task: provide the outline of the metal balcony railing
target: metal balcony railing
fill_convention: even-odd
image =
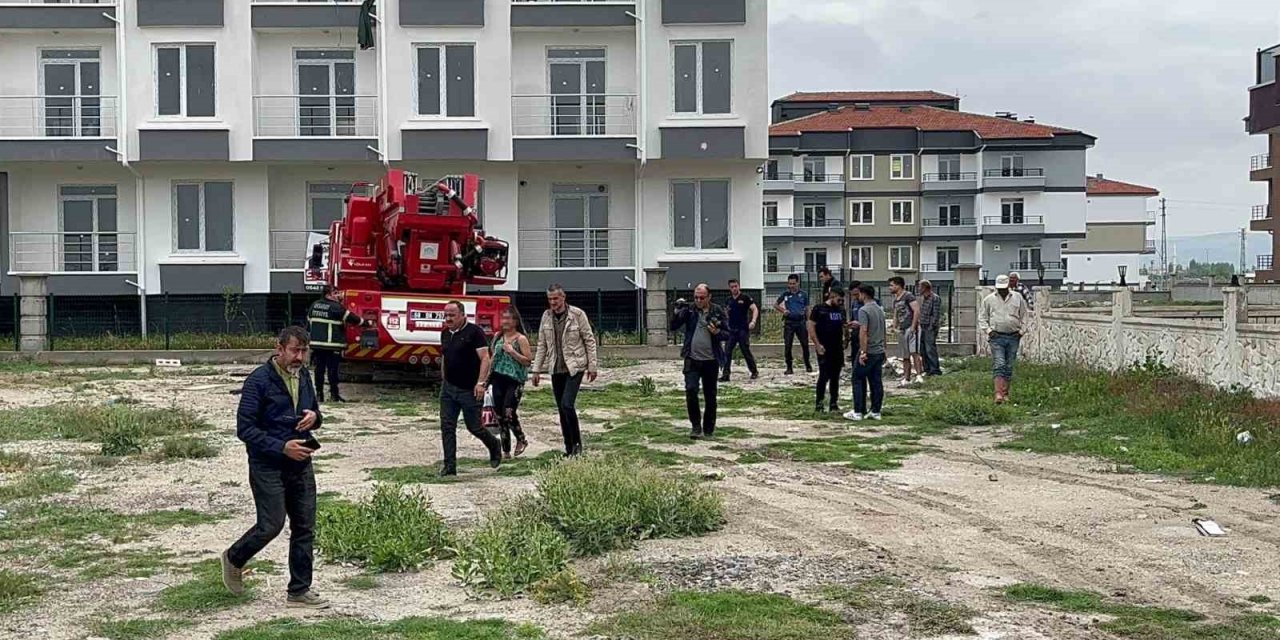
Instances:
[[[936,227],[959,226],[976,226],[976,219],[972,218],[961,218],[957,219],[953,218],[949,219],[945,218],[922,218],[922,226]]]
[[[318,2],[322,2],[328,4],[360,4],[363,0],[252,0],[251,4],[274,4],[287,3],[314,4]]]
[[[816,277],[818,270],[824,266],[828,268],[835,274],[841,274],[844,268],[838,264],[816,262],[811,264],[773,265],[766,265],[765,273],[773,275],[780,275],[784,276],[792,274],[796,274],[804,276]]]
[[[1003,168],[999,169],[988,169],[983,172],[984,177],[991,178],[998,178],[1002,177],[1009,178],[1034,177],[1044,177],[1044,169],[1040,168]]]
[[[972,181],[977,179],[977,172],[951,172],[949,173],[929,173],[923,174],[922,178],[924,182],[938,182],[961,181]]]
[[[1263,220],[1271,218],[1269,205],[1257,205],[1252,207],[1251,216],[1251,220]]]
[[[599,2],[615,2],[618,0],[510,0],[516,4],[531,4],[535,3],[544,4],[554,3],[559,4],[583,4]]]
[[[1011,262],[1009,266],[1011,270],[1035,273],[1042,267],[1045,271],[1062,270],[1064,269],[1062,262]],[[1023,275],[1026,276],[1025,272]]]
[[[65,273],[136,272],[135,234],[116,232],[11,232],[10,237],[11,270],[18,273],[34,273],[38,274]]]
[[[1268,271],[1274,269],[1273,255],[1269,254],[1265,254],[1256,256],[1256,269],[1262,271]]]
[[[1149,253],[1156,251],[1156,241],[1152,239],[1148,239],[1144,241],[1144,250]]]
[[[511,97],[514,135],[520,137],[584,137],[635,136],[637,126],[637,98],[635,94],[549,94],[545,95],[520,95]]]
[[[1270,168],[1272,165],[1270,154],[1261,154],[1250,157],[1250,167],[1251,171],[1255,171]]]
[[[766,219],[763,225],[767,228],[818,228],[843,227],[845,223],[842,218],[831,218],[803,219],[779,218],[775,220]]]
[[[1020,216],[987,216],[983,218],[983,224],[992,226],[1007,225],[1044,225],[1043,216],[1033,215],[1022,215]]]
[[[312,234],[328,235],[328,230],[270,230],[270,246],[271,268],[282,270],[303,270],[311,253],[310,238]]]
[[[946,273],[954,271],[954,264],[923,263],[921,266],[921,271],[925,272]]]
[[[114,96],[47,96],[0,96],[0,138],[87,138],[112,137],[116,136],[117,101]]]
[[[377,96],[337,95],[265,95],[254,96],[255,136],[280,138],[337,137],[376,137],[378,133],[377,119],[378,101]]]
[[[765,170],[765,180],[772,181],[790,181],[794,180],[795,173],[789,172],[773,171]]]
[[[520,253],[519,266],[524,269],[621,268],[635,267],[634,246],[635,230],[628,228],[559,228],[555,229],[525,229],[518,232]]]
[[[0,0],[0,5],[17,4],[28,4],[61,5],[86,4],[93,5],[113,5],[117,4],[116,0]]]
[[[843,182],[844,178],[843,174],[832,174],[812,173],[807,171],[796,175],[796,181],[806,183],[830,183]]]

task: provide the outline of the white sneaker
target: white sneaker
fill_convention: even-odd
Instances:
[[[914,384],[923,384],[925,381],[925,377],[922,375],[917,375],[914,381]]]
[[[882,417],[880,413],[870,413],[868,417],[872,420],[878,421],[882,420]]]
[[[864,418],[863,414],[855,412],[854,409],[843,414],[844,418],[851,421],[862,421]]]
[[[900,388],[907,388],[911,386],[912,380],[904,378],[899,381],[898,386]]]

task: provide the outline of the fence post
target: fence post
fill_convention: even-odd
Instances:
[[[291,290],[287,292],[287,318],[284,326],[286,327],[294,325],[293,304],[293,293]]]
[[[1244,380],[1242,368],[1243,364],[1244,350],[1238,335],[1238,325],[1241,321],[1240,314],[1242,305],[1243,291],[1238,287],[1227,287],[1222,289],[1223,301],[1223,338],[1225,342],[1225,361],[1230,364],[1225,369],[1227,374],[1226,387],[1241,384]]]
[[[1127,288],[1113,293],[1112,318],[1111,334],[1113,359],[1112,366],[1113,371],[1123,370],[1131,360],[1126,352],[1126,345],[1123,321],[1132,315],[1132,292]]]
[[[954,266],[954,278],[955,300],[953,306],[953,311],[955,326],[956,342],[963,344],[974,344],[976,352],[982,352],[977,331],[978,309],[978,299],[977,288],[980,282],[980,265],[974,264],[962,264]]]
[[[164,317],[163,321],[164,333],[164,348],[166,351],[170,350],[171,337],[170,326],[170,315],[169,294],[166,290],[164,293],[164,304],[163,309]]]
[[[17,352],[21,351],[21,338],[22,334],[20,318],[21,298],[19,293],[15,292],[13,296],[13,316],[14,338],[14,351]]]
[[[647,345],[666,347],[669,342],[667,323],[667,281],[668,269],[664,267],[645,268],[646,278],[646,297],[645,314],[647,338]]]
[[[595,316],[598,329],[602,332],[604,332],[602,294],[602,290],[598,288],[596,298],[596,311]]]
[[[50,293],[46,297],[46,344],[49,351],[55,351],[54,342],[55,312],[54,303],[54,295]]]

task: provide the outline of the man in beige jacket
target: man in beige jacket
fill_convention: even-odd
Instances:
[[[594,382],[598,373],[597,342],[588,318],[582,310],[567,304],[565,292],[560,284],[552,284],[547,293],[549,308],[542,316],[532,368],[534,387],[539,385],[543,374],[550,373],[567,455],[572,456],[582,452],[582,443],[579,422],[576,410],[576,399],[585,374],[587,382]]]

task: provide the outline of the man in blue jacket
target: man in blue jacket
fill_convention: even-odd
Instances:
[[[257,523],[221,555],[223,583],[234,594],[244,593],[243,567],[282,531],[286,517],[290,520],[289,581],[286,606],[322,609],[329,603],[311,590],[317,491],[310,457],[319,446],[311,432],[321,427],[323,420],[312,380],[304,365],[310,352],[310,334],[302,327],[292,326],[284,329],[279,336],[275,355],[245,380],[237,414],[237,437],[244,442],[248,454],[249,480],[257,511]]]
[[[794,340],[798,338],[801,346],[806,371],[812,374],[808,341],[807,323],[809,308],[809,299],[807,293],[800,288],[799,274],[790,274],[787,280],[787,291],[780,295],[775,304],[776,310],[784,316],[784,358],[786,366],[785,375],[793,375],[793,366],[792,345]]]
[[[711,301],[709,286],[700,283],[694,290],[694,303],[691,308],[683,299],[678,300],[671,320],[671,331],[685,330],[681,353],[684,363],[685,390],[688,416],[692,427],[690,438],[713,437],[716,421],[719,365],[722,358],[722,344],[718,336],[726,322],[725,312]],[[700,410],[699,395],[699,385],[706,400],[705,413]]]

